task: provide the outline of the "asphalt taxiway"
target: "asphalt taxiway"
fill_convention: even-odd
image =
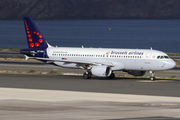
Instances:
[[[57,90],[74,91],[89,92],[108,93],[125,94],[146,95],[163,96],[167,96],[180,97],[180,80],[161,80],[151,81],[147,78],[148,79],[142,78],[119,78],[108,80],[110,79],[102,78],[96,78],[96,77],[87,80],[82,78],[81,76],[74,76],[54,75],[35,75],[15,74],[10,74],[12,75],[6,74],[0,74],[1,77],[0,82],[0,87],[13,88],[33,89],[52,90]]]
[[[110,79],[94,77],[91,79],[86,80],[82,78],[82,73],[83,75],[84,70],[78,69],[70,69],[58,67],[50,64],[46,64],[42,62],[36,61],[10,61],[0,60],[0,71],[27,71],[32,70],[42,72],[56,71],[62,73],[66,74],[68,73],[77,74],[80,76],[72,75],[71,76],[65,75],[42,75],[44,74],[39,75],[33,74],[5,74],[1,73],[0,76],[1,76],[0,83],[0,87],[19,88],[35,89],[56,90],[60,90],[90,92],[110,93],[133,94],[144,95],[167,96],[171,96],[180,97],[179,90],[180,92],[180,80],[168,79],[157,79],[156,81],[152,81],[151,82],[149,78],[129,78],[119,77],[114,79]],[[179,72],[180,67],[176,67],[176,68],[166,71],[160,71],[155,73],[156,76],[161,77],[172,77],[170,76],[179,77],[180,79],[180,70]],[[127,73],[116,71],[118,72],[115,72],[117,76],[120,75],[125,74]],[[150,74],[146,72],[146,76],[150,76]]]
[[[0,73],[0,119],[7,120],[35,120],[39,119],[48,120],[50,119],[55,120],[63,119],[64,120],[75,120],[73,119],[83,120],[137,120],[141,119],[146,120],[164,120],[169,119],[176,120],[180,119],[179,111],[180,113],[180,80],[168,79],[158,79],[155,81],[150,81],[149,78],[128,78],[120,77],[114,79],[110,79],[94,77],[91,79],[83,79],[82,76],[72,75],[61,75],[27,74],[16,74]],[[32,70],[46,72],[51,71],[55,71],[63,73],[70,73],[81,74],[85,71],[76,69],[68,69],[42,63],[38,62],[20,61],[9,61],[9,63],[5,62],[0,62],[0,71],[27,71]],[[174,76],[179,77],[179,68],[166,71],[157,72],[155,76],[167,77]],[[118,72],[115,74],[125,74],[122,72]]]
[[[180,119],[180,114],[179,116],[180,108],[180,93],[179,95],[180,87],[180,81],[176,80],[164,80],[150,81],[149,79],[137,78],[130,79],[124,78],[118,78],[111,80],[95,78],[95,77],[89,80],[85,80],[80,76],[47,75],[42,75],[14,74],[4,74],[0,73],[0,119],[7,120],[35,120],[39,119],[48,120],[48,119],[55,120],[63,119],[64,120],[72,120],[76,119],[81,120],[137,120],[141,119],[146,120],[164,120],[169,119],[176,120]]]

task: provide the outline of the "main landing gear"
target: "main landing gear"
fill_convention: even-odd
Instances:
[[[151,77],[151,79],[150,77],[151,81],[153,81],[157,78],[154,77],[154,71],[150,71]]]
[[[115,78],[115,74],[112,72],[110,76],[106,78],[110,79],[114,79]]]
[[[92,73],[90,72],[86,72],[83,74],[83,78],[86,79],[91,79]]]

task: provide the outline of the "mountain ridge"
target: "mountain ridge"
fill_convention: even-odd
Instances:
[[[178,0],[0,0],[0,18],[1,20],[8,19],[22,19],[23,16],[29,16],[33,18],[34,19],[180,19],[180,1]]]

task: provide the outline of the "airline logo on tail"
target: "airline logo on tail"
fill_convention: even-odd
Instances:
[[[36,26],[35,24],[30,17],[24,17],[24,22],[25,28],[27,39],[28,44],[30,49],[46,49],[48,46],[47,41],[46,43],[45,39],[39,30]]]
[[[39,30],[36,25],[32,20],[30,17],[23,17],[24,21],[25,30],[27,39],[28,46],[29,47],[25,49],[21,49],[20,51],[23,55],[24,54],[29,57],[35,57],[48,58],[47,52],[46,49],[51,45],[48,45],[48,44],[43,36]]]

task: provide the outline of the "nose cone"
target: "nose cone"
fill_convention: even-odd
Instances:
[[[167,64],[166,68],[167,66],[167,69],[171,69],[175,67],[176,65],[175,61],[171,59],[165,64]]]

